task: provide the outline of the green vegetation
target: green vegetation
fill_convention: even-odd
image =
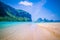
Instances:
[[[14,18],[9,17],[5,16],[7,17],[0,17],[0,21],[19,21],[24,22],[29,20],[29,18],[23,17],[25,18],[21,17],[17,18],[18,17]]]
[[[2,2],[0,2],[1,6],[0,4],[0,10],[1,8],[0,13],[0,23],[1,21],[14,22],[31,22],[32,21],[31,16],[32,15],[27,12],[23,10],[17,10],[14,8],[10,7],[10,6],[5,4]]]

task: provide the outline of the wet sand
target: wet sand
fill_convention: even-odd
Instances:
[[[60,40],[60,23],[28,23],[20,24],[18,23],[14,25],[10,25],[9,27],[2,29],[0,29],[0,40]]]

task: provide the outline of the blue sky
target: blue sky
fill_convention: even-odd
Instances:
[[[43,18],[44,20],[44,18],[56,20],[60,20],[60,0],[0,0],[7,4],[17,9],[21,9],[24,10],[28,12],[32,15],[32,20],[34,21],[38,19],[39,18]]]

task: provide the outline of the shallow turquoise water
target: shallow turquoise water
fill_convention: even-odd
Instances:
[[[16,23],[8,22],[0,22],[0,29],[1,29],[14,25]]]
[[[19,24],[23,24],[19,22],[0,22],[0,29],[7,28],[8,27],[12,27],[14,25]]]
[[[8,27],[12,27],[14,25],[20,24],[18,25],[22,24],[33,23],[31,22],[0,22],[0,29],[6,28]]]

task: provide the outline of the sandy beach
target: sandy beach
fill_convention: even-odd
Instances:
[[[14,25],[9,25],[8,27],[1,29],[0,30],[0,40],[60,40],[60,23],[27,23],[21,24],[17,23]]]

